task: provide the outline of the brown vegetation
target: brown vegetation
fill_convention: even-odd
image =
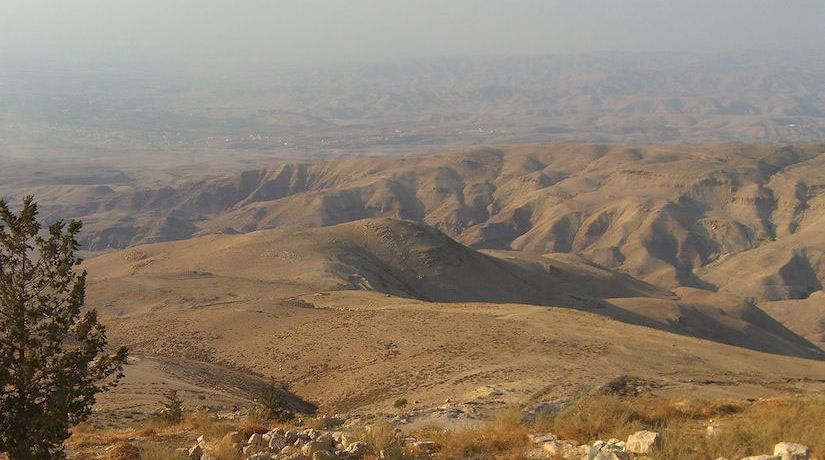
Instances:
[[[648,457],[652,460],[702,460],[723,456],[735,458],[772,451],[773,445],[782,441],[796,442],[809,446],[814,456],[825,454],[825,433],[822,429],[822,422],[825,418],[825,398],[813,396],[786,396],[755,401],[731,400],[675,400],[652,398],[621,398],[613,396],[587,396],[576,401],[555,415],[542,415],[532,424],[524,424],[520,410],[508,409],[493,415],[488,422],[471,429],[423,428],[410,433],[419,439],[434,440],[440,447],[434,458],[455,459],[477,458],[518,459],[537,447],[527,438],[530,433],[553,433],[564,439],[584,444],[613,437],[622,439],[639,430],[646,429],[662,432],[663,445]],[[171,460],[180,458],[174,447],[187,447],[193,443],[192,437],[203,434],[209,439],[220,439],[229,431],[241,431],[245,437],[251,432],[249,421],[231,422],[204,414],[189,414],[181,424],[150,424],[139,428],[122,430],[95,430],[85,426],[76,428],[68,445],[72,451],[102,452],[102,448],[114,444],[121,446],[108,451],[107,458],[120,458],[123,443],[138,434],[149,439],[138,446],[141,460]],[[383,450],[385,458],[403,459],[415,457],[409,448],[404,448],[394,427],[386,421],[380,421],[365,428],[356,429],[353,437],[367,442],[375,455]],[[238,460],[238,451],[226,442],[219,442],[212,452],[220,460]],[[710,425],[715,427],[714,434],[708,435],[706,428]],[[259,427],[267,430],[271,425]]]

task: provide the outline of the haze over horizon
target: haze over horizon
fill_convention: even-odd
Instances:
[[[651,0],[618,1],[598,0],[585,2],[522,0],[501,3],[489,0],[420,1],[412,2],[368,0],[350,1],[249,1],[238,3],[225,0],[161,2],[83,0],[71,2],[4,0],[0,3],[0,58],[14,62],[76,62],[96,65],[136,62],[206,64],[216,67],[291,65],[443,57],[572,54],[612,51],[628,52],[677,51],[713,53],[744,50],[823,49],[819,34],[825,18],[825,3],[812,0],[777,2],[765,0],[693,1],[676,3]]]

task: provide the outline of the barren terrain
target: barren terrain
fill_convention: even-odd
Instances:
[[[513,252],[471,250],[425,224],[387,219],[375,219],[301,231],[273,230],[140,246],[96,257],[85,264],[90,273],[90,304],[101,310],[115,343],[128,345],[141,356],[181,357],[240,370],[263,381],[274,378],[324,411],[384,411],[400,396],[429,408],[448,398],[477,412],[517,404],[564,401],[622,375],[633,375],[649,383],[646,390],[661,395],[724,397],[821,390],[825,382],[825,363],[820,350],[755,307],[731,297],[687,287],[668,291],[565,254],[536,257]],[[193,384],[185,378],[175,377],[185,395],[198,405],[197,395],[216,392]],[[123,412],[123,398],[113,394],[102,399],[105,411]],[[159,395],[169,385],[158,385],[150,394]],[[136,387],[130,375],[122,392]]]

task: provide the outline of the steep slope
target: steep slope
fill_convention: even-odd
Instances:
[[[533,254],[557,252],[573,253],[660,286],[714,288],[725,283],[727,266],[734,267],[738,256],[752,253],[759,248],[796,248],[801,235],[814,231],[825,216],[825,146],[714,145],[634,148],[617,146],[550,145],[485,148],[413,157],[383,157],[279,165],[273,169],[249,171],[236,176],[189,182],[158,189],[128,188],[77,196],[97,197],[76,206],[49,207],[51,215],[82,217],[87,224],[84,243],[89,250],[124,247],[145,242],[180,239],[199,234],[247,232],[267,228],[299,228],[331,225],[372,217],[405,218],[429,223],[462,243],[478,249],[511,249]],[[765,277],[783,278],[779,284],[790,286],[770,293],[750,290],[741,294],[758,298],[791,298],[800,295],[793,286],[814,290],[822,277],[796,259],[781,273],[790,256],[786,255]],[[807,254],[825,249],[818,237],[806,247]]]
[[[825,362],[815,350],[754,307],[707,291],[678,289],[672,294],[564,253],[547,257],[508,251],[477,252],[418,222],[371,219],[326,227],[295,231],[270,230],[238,235],[209,235],[188,240],[139,246],[89,259],[83,266],[89,270],[89,304],[97,308],[109,328],[111,341],[162,363],[170,356],[219,365],[219,377],[227,367],[264,379],[275,378],[324,411],[385,410],[398,396],[418,400],[424,405],[437,405],[445,400],[496,405],[566,399],[624,374],[648,381],[655,390],[671,395],[758,396],[795,389],[814,390],[825,381]],[[117,397],[137,392],[150,404],[159,389],[179,385],[193,396],[216,393],[208,385],[214,378],[192,388],[190,367],[169,363],[170,378],[146,373],[129,377]],[[564,307],[488,302],[507,296],[516,301],[570,302]]]
[[[619,273],[615,273],[569,255],[556,255],[548,257],[526,257],[518,253],[486,254],[468,248],[435,229],[423,223],[390,219],[369,219],[334,226],[294,231],[281,230],[261,231],[238,235],[212,235],[176,242],[145,245],[96,257],[85,263],[95,279],[108,280],[148,277],[159,277],[171,280],[186,278],[201,279],[228,278],[255,282],[298,285],[313,291],[349,289],[378,291],[397,296],[444,302],[471,301],[569,305],[596,308],[601,297],[640,297],[671,298],[669,292]]]
[[[764,302],[760,305],[765,311],[784,325],[799,335],[825,350],[825,292],[819,291],[814,293],[805,299]]]
[[[85,263],[94,281],[90,297],[102,308],[120,317],[132,317],[157,311],[171,312],[251,302],[263,305],[309,293],[340,290],[364,290],[434,302],[516,303],[563,306],[586,310],[627,322],[775,353],[820,358],[823,352],[768,318],[755,306],[719,297],[712,292],[675,294],[567,255],[537,256],[497,251],[482,253],[468,248],[435,229],[419,222],[384,219],[370,219],[332,226],[296,231],[261,231],[238,235],[207,236],[184,241],[146,245],[97,257]]]

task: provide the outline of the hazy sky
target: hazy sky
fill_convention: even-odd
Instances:
[[[163,60],[190,58],[194,61],[316,63],[326,61],[354,61],[441,56],[570,53],[613,50],[628,51],[676,50],[710,52],[745,49],[818,48],[825,46],[825,0],[388,0],[0,0],[0,57],[105,61],[118,59]]]

